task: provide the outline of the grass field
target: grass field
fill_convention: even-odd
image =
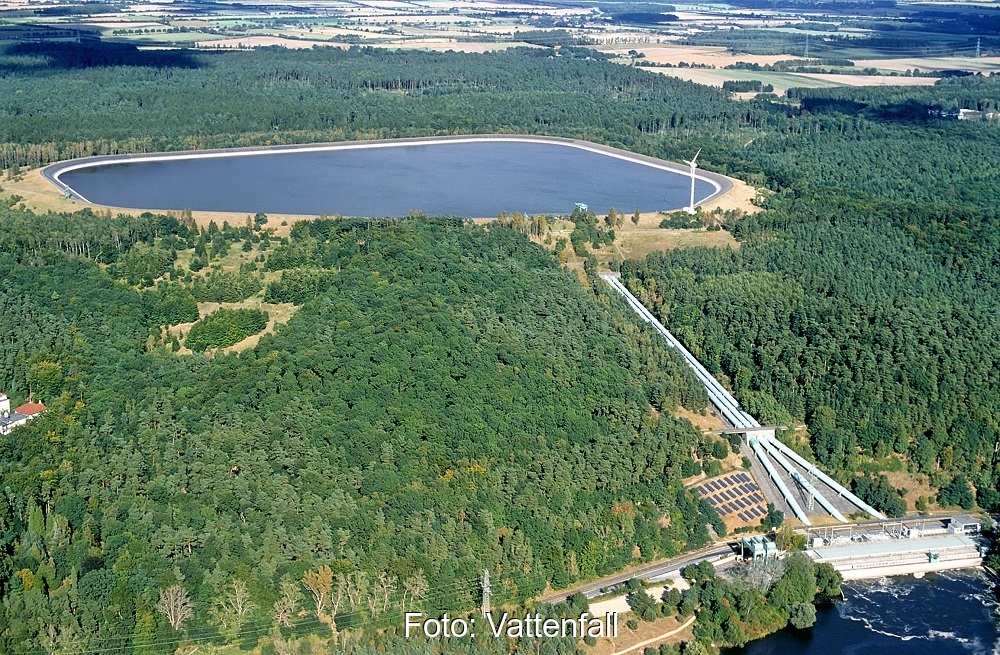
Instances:
[[[713,231],[677,229],[658,229],[652,230],[620,230],[616,232],[617,238],[615,245],[624,259],[641,259],[650,253],[657,251],[700,246],[707,247],[717,247],[738,249],[740,245],[729,232],[722,230]]]

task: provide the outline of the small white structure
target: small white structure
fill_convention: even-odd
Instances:
[[[952,516],[948,525],[948,531],[953,534],[968,535],[978,534],[981,529],[981,522],[966,514]]]
[[[746,559],[750,559],[755,560],[777,558],[779,553],[775,542],[763,535],[754,535],[747,537],[742,537],[740,540],[741,558]]]

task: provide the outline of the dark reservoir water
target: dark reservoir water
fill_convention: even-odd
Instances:
[[[981,571],[969,570],[929,575],[925,578],[901,577],[844,584],[847,601],[818,612],[816,626],[806,631],[787,630],[731,653],[743,655],[983,655],[1000,653],[1000,628],[998,624],[998,601],[991,582]]]
[[[401,216],[413,210],[431,215],[444,214],[471,217],[494,217],[501,211],[519,210],[525,213],[571,213],[576,202],[587,203],[596,213],[605,213],[612,207],[624,212],[680,209],[689,203],[690,177],[602,154],[556,144],[486,141],[307,152],[295,152],[113,164],[63,172],[60,179],[92,203],[133,208],[309,214],[338,214],[348,216]],[[712,184],[699,180],[696,185],[696,202],[716,192]]]

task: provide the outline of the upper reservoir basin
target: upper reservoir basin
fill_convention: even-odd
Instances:
[[[597,213],[605,213],[612,207],[625,212],[681,209],[689,204],[690,175],[674,164],[584,142],[528,137],[468,137],[406,141],[377,141],[254,150],[236,150],[102,158],[65,162],[48,168],[45,175],[81,199],[96,204],[139,209],[301,214],[305,215],[400,216],[416,210],[432,216],[492,217],[505,210],[529,213],[570,213],[576,203],[584,203]],[[730,188],[726,178],[698,171],[694,198],[697,204]]]

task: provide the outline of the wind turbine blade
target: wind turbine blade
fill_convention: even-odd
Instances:
[[[690,163],[691,165],[695,165],[695,163],[697,159],[700,154],[701,149],[699,147],[699,149],[696,153],[696,154],[693,158]]]

